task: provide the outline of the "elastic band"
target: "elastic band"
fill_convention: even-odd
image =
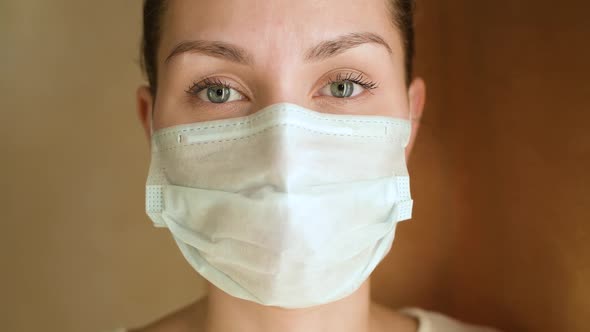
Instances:
[[[153,137],[153,131],[154,133],[153,126],[153,122],[155,110],[154,106],[152,106],[152,111],[150,117],[150,139],[151,137],[152,135]]]

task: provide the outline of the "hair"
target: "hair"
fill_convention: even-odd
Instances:
[[[160,42],[160,38],[162,30],[162,19],[167,8],[167,0],[144,0],[143,13],[143,32],[141,44],[141,48],[140,65],[142,70],[147,77],[151,93],[156,97],[157,87],[157,52]],[[415,0],[385,0],[387,3],[387,8],[392,19],[393,26],[398,29],[401,34],[403,43],[406,86],[410,83],[412,76],[413,59],[415,51],[414,38],[414,16]]]

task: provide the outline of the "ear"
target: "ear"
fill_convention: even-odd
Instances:
[[[136,108],[138,116],[142,125],[144,129],[145,134],[149,142],[151,143],[151,122],[153,103],[154,100],[149,87],[147,85],[143,85],[138,88],[136,92],[136,101],[137,105]]]
[[[412,122],[412,131],[410,139],[405,151],[406,153],[406,159],[409,159],[419,127],[420,121],[423,111],[425,103],[426,93],[426,88],[424,80],[421,78],[415,78],[410,85],[408,92],[408,98],[410,111]]]

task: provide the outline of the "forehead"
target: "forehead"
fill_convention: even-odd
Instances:
[[[298,52],[318,42],[353,32],[371,32],[381,35],[397,54],[402,53],[399,35],[394,28],[386,5],[388,0],[220,0],[213,1],[203,0],[168,0],[168,6],[162,21],[163,25],[159,56],[160,62],[172,48],[180,42],[194,39],[219,40],[239,45],[248,50],[260,61],[269,60],[263,58],[280,56],[284,58],[299,56]]]

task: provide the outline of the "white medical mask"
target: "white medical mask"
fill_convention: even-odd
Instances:
[[[335,301],[349,295],[359,288],[391,248],[397,222],[410,218],[412,207],[404,149],[410,137],[411,122],[406,119],[378,116],[341,115],[320,113],[291,103],[277,103],[248,116],[173,126],[155,131],[152,136],[152,156],[147,183],[146,211],[156,226],[168,227],[185,258],[208,281],[230,295],[262,304],[290,308],[308,307]]]

